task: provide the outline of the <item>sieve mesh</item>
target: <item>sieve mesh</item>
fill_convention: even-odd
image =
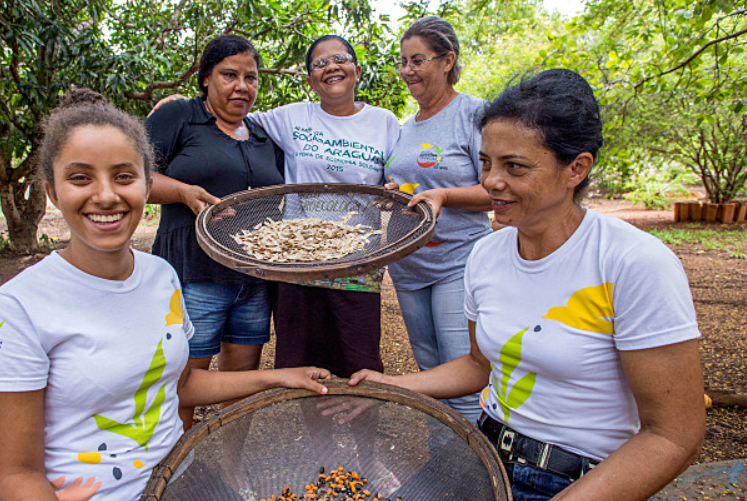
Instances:
[[[280,494],[288,486],[301,498],[307,484],[316,482],[320,471],[327,473],[340,466],[369,480],[366,486],[372,497],[378,492],[384,499],[409,501],[454,500],[511,500],[506,474],[495,451],[482,434],[454,411],[436,401],[401,389],[368,383],[351,389],[344,383],[331,383],[329,395],[321,397],[302,390],[273,390],[266,396],[256,396],[244,401],[203,423],[183,438],[152,476],[142,500],[210,501],[261,499]],[[359,415],[346,422],[352,411],[360,411]]]
[[[435,230],[435,219],[429,205],[422,202],[409,209],[410,195],[376,186],[348,184],[299,184],[267,187],[234,194],[224,198],[220,204],[208,207],[199,214],[196,224],[197,238],[200,245],[211,258],[232,269],[261,278],[275,280],[296,280],[327,279],[354,275],[369,272],[401,259],[426,244]],[[244,230],[251,231],[268,219],[275,221],[315,217],[327,221],[342,221],[354,226],[359,224],[372,230],[380,230],[381,234],[371,234],[364,250],[357,251],[340,258],[308,262],[295,261],[281,263],[258,259],[246,252],[232,237]]]

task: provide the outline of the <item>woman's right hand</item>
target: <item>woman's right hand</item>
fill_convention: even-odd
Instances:
[[[395,182],[384,183],[384,188],[388,190],[398,190],[399,188],[399,184]]]
[[[188,98],[182,95],[178,94],[174,94],[169,96],[165,97],[158,101],[152,109],[148,114],[147,117],[150,117],[153,112],[163,105],[172,102],[179,100],[188,100]]]
[[[367,369],[363,369],[358,371],[351,375],[348,384],[351,386],[355,386],[360,382],[365,380],[366,381],[389,384],[393,384],[391,378],[379,372]]]
[[[197,215],[209,204],[215,205],[220,203],[220,198],[214,196],[198,185],[180,184],[179,194],[180,202],[186,205]]]

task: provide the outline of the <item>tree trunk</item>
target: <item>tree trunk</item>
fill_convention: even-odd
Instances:
[[[15,251],[25,253],[32,253],[39,249],[39,242],[37,236],[37,228],[46,211],[46,195],[40,180],[35,178],[21,183],[12,181],[5,183],[0,183],[0,203],[7,223],[9,239]],[[28,199],[24,196],[28,192]]]

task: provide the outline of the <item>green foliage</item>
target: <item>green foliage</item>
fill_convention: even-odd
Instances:
[[[238,33],[251,40],[262,56],[262,79],[256,107],[260,110],[314,97],[305,82],[304,58],[307,47],[319,36],[337,31],[348,38],[355,47],[364,71],[358,93],[360,100],[402,113],[408,93],[391,66],[397,56],[396,37],[386,26],[374,19],[368,0],[199,0],[172,1],[162,0],[71,0],[64,2],[29,0],[4,0],[0,19],[0,181],[3,211],[8,221],[10,239],[31,249],[37,245],[36,226],[44,213],[46,197],[34,174],[43,120],[57,104],[59,95],[72,86],[87,87],[102,93],[114,104],[129,112],[144,116],[159,98],[178,91],[190,96],[197,94],[196,74],[202,50],[209,40],[222,33]]]
[[[671,229],[663,230],[653,229],[648,232],[665,242],[664,243],[675,246],[681,246],[686,243],[699,246],[705,250],[716,250],[728,253],[733,257],[739,258],[739,255],[747,254],[747,228],[732,230],[705,228],[700,225],[692,224],[686,229]]]
[[[625,185],[628,191],[623,196],[635,204],[642,204],[648,210],[656,209],[661,210],[670,208],[673,201],[690,198],[691,194],[683,185],[690,177],[675,167],[649,169],[631,176]]]
[[[606,148],[604,158],[608,170],[627,178],[640,170],[626,162],[645,159],[650,162],[665,163],[675,159],[699,176],[713,201],[722,202],[733,198],[747,180],[747,162],[745,108],[747,101],[747,60],[742,46],[747,29],[747,10],[741,2],[721,0],[707,0],[695,3],[678,0],[645,0],[637,2],[622,2],[614,0],[590,0],[583,15],[571,20],[559,34],[548,36],[553,39],[553,49],[537,58],[544,67],[560,66],[571,68],[583,74],[593,87],[604,108]]]

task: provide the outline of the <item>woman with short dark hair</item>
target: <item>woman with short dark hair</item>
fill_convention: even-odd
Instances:
[[[262,128],[247,116],[256,99],[259,82],[259,54],[250,41],[238,35],[220,35],[206,45],[199,63],[198,84],[201,95],[188,101],[176,101],[159,108],[147,118],[146,124],[157,151],[157,170],[150,202],[162,204],[162,213],[152,252],[166,259],[176,270],[182,283],[185,304],[195,328],[195,335],[190,341],[190,367],[207,369],[213,356],[218,354],[218,369],[229,371],[255,369],[259,366],[263,345],[270,337],[270,294],[273,284],[230,269],[211,259],[198,245],[195,230],[196,215],[209,203],[217,203],[220,198],[240,190],[283,183],[283,154]],[[181,412],[186,427],[191,427],[193,410],[185,406]]]
[[[469,319],[471,353],[422,373],[395,377],[363,371],[351,377],[351,385],[365,379],[403,386],[442,399],[480,391],[484,410],[478,426],[495,445],[507,469],[515,501],[563,499],[644,500],[658,491],[693,462],[702,446],[705,422],[702,376],[698,350],[699,332],[687,278],[679,260],[661,241],[620,220],[583,208],[578,202],[602,143],[602,124],[598,106],[588,82],[572,71],[556,69],[544,72],[507,90],[488,107],[482,119],[481,181],[492,202],[495,220],[507,227],[479,241],[470,255],[465,272],[465,313]]]

